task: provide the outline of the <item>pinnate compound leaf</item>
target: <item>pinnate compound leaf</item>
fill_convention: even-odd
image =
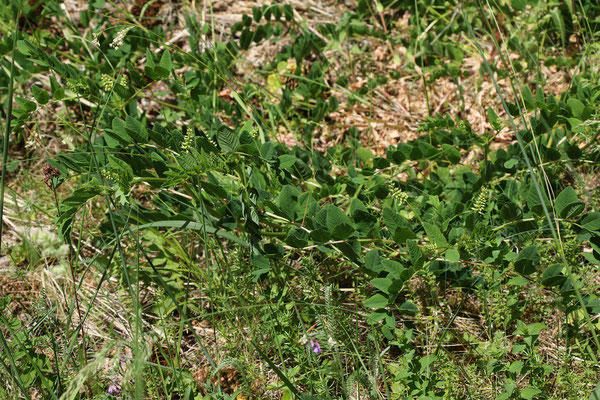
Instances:
[[[535,100],[535,105],[538,107],[543,107],[545,104],[545,97],[543,91],[544,90],[540,87],[538,86],[536,87]]]
[[[168,78],[171,72],[172,68],[172,64],[170,52],[167,50],[164,51],[158,64],[151,66],[147,62],[147,68],[149,71],[149,75],[153,78],[163,79],[163,80]]]
[[[260,153],[261,157],[268,161],[272,159],[274,154],[274,147],[272,142],[264,142],[260,147]]]
[[[36,103],[30,100],[20,97],[16,96],[18,97],[15,97],[15,103],[26,112],[31,112],[35,111],[37,107]]]
[[[310,236],[311,240],[317,243],[324,243],[330,240],[331,240],[331,236],[330,232],[326,230],[321,228],[316,228],[318,229],[313,229],[310,234]]]
[[[381,169],[385,169],[389,167],[390,166],[390,162],[388,159],[379,157],[375,157],[373,160],[373,164],[374,168]]]
[[[293,167],[296,162],[296,157],[289,155],[282,155],[278,157],[279,159],[279,167],[282,169],[288,169],[291,167]]]
[[[364,259],[366,269],[377,273],[381,272],[383,268],[381,265],[381,258],[378,249],[373,249],[366,253]]]
[[[334,247],[342,253],[346,257],[350,260],[354,261],[358,260],[360,254],[361,248],[360,243],[356,241],[346,241],[339,243],[335,244]]]
[[[512,373],[520,373],[523,367],[524,363],[521,361],[516,361],[512,363],[511,364],[508,370],[508,371]]]
[[[256,282],[264,275],[268,274],[271,269],[270,264],[270,260],[264,256],[259,254],[251,256],[251,261],[254,266],[259,269],[253,271],[251,275],[254,275],[253,281]]]
[[[247,50],[249,47],[252,41],[253,37],[253,33],[247,28],[245,28],[242,32],[240,36],[240,46],[243,50]]]
[[[565,22],[561,13],[558,7],[554,7],[550,14],[553,22],[556,28],[559,32],[560,36],[563,46],[566,44],[566,31]]]
[[[390,232],[390,233],[394,233],[398,227],[403,226],[408,226],[406,220],[392,209],[388,207],[383,207],[383,221],[386,226]]]
[[[159,65],[166,70],[170,72],[173,68],[172,64],[172,60],[170,52],[167,50],[163,52],[163,53],[160,60]]]
[[[59,84],[55,77],[51,75],[50,78],[50,84],[52,95],[52,97],[56,100],[61,100],[64,96],[64,91],[63,87]]]
[[[161,220],[145,224],[134,226],[132,226],[132,232],[133,232],[150,228],[178,228],[188,230],[192,230],[204,232],[211,234],[214,234],[222,238],[230,241],[244,248],[249,248],[249,244],[244,240],[230,232],[215,228],[209,221],[196,222],[187,220]]]
[[[524,0],[511,0],[511,4],[512,8],[516,11],[522,11],[525,9],[526,5],[526,1]]]
[[[571,126],[572,131],[576,133],[582,132],[584,128],[584,125],[582,125],[582,121],[580,119],[576,118],[567,118],[568,121]]]
[[[543,203],[545,204],[547,209],[550,209],[550,203],[548,198],[542,187],[541,195],[543,202],[540,199],[540,197],[536,189],[534,184],[531,184],[526,196],[527,205],[532,212],[539,216],[544,216],[544,210]]]
[[[405,270],[404,266],[400,263],[396,261],[384,259],[385,260],[381,260],[381,263],[384,268],[384,270],[388,272],[388,277],[390,277],[401,278],[402,274]]]
[[[18,40],[17,43],[17,47],[18,51],[22,53],[23,55],[30,56],[37,55],[38,51],[38,49],[28,40]]]
[[[394,241],[399,244],[403,244],[409,239],[414,239],[416,238],[416,234],[408,228],[401,226],[400,226],[395,230],[394,237]]]
[[[358,199],[352,199],[350,203],[349,210],[349,214],[354,218],[355,218],[363,213],[368,213],[368,209],[366,207],[363,202]]]
[[[111,169],[116,172],[119,176],[121,180],[128,181],[133,179],[133,171],[130,165],[126,162],[111,155],[109,155],[108,159]]]

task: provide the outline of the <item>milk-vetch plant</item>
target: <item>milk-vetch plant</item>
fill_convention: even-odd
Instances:
[[[136,19],[112,21],[102,2],[91,3],[85,13],[87,34],[56,39],[17,35],[15,54],[26,74],[46,75],[49,80],[16,98],[15,122],[4,127],[20,134],[40,108],[61,104],[75,109],[78,120],[70,124],[72,149],[51,157],[58,234],[72,248],[81,278],[99,265],[98,292],[107,279],[126,292],[132,359],[128,380],[101,390],[142,398],[149,391],[188,398],[225,397],[221,389],[224,353],[218,327],[227,325],[225,317],[246,322],[248,329],[235,332],[248,339],[236,344],[270,368],[277,380],[272,386],[298,398],[352,396],[353,385],[377,398],[469,396],[454,385],[462,375],[504,382],[493,390],[495,398],[533,398],[551,390],[551,365],[540,358],[539,337],[549,329],[532,310],[541,304],[526,297],[536,289],[561,312],[568,327],[559,339],[593,358],[596,350],[594,321],[580,322],[600,309],[595,288],[584,285],[580,271],[592,271],[600,261],[600,214],[572,177],[585,166],[597,164],[599,155],[595,147],[600,89],[584,79],[576,79],[558,96],[540,85],[515,85],[514,99],[502,97],[502,108],[487,107],[488,131],[482,132],[464,116],[464,92],[461,112],[436,114],[427,100],[429,116],[418,126],[418,138],[389,145],[380,153],[366,146],[368,133],[351,126],[340,140],[320,148],[315,139],[332,115],[369,102],[366,98],[388,82],[388,76],[370,76],[363,87],[352,89],[347,80],[361,69],[353,64],[340,76],[330,50],[345,49],[356,56],[366,39],[383,42],[385,50],[404,43],[407,57],[397,62],[419,80],[427,94],[439,79],[448,78],[457,85],[471,75],[463,63],[466,52],[479,53],[485,59],[476,79],[519,78],[517,64],[491,65],[477,40],[487,33],[503,58],[502,42],[534,67],[550,42],[567,49],[569,34],[582,41],[592,37],[592,29],[580,32],[567,15],[600,14],[591,1],[567,7],[556,2],[507,1],[485,7],[479,2],[450,10],[448,2],[361,1],[337,23],[307,25],[289,5],[273,4],[256,7],[235,24],[222,42],[192,13],[185,16],[187,46],[168,40],[161,26],[149,28]],[[18,334],[22,327],[6,319],[13,342],[5,347],[6,370],[28,378],[14,381],[26,391],[32,385],[57,398],[60,372],[72,367],[68,356],[56,367],[42,357],[8,357],[9,351],[36,347]],[[239,70],[248,67],[244,52],[271,40],[282,43],[250,80],[241,80]],[[455,324],[473,315],[478,306],[485,326],[479,337],[456,334]],[[452,345],[473,354],[475,371],[452,371],[447,367],[455,358]],[[193,342],[207,369],[190,373],[180,350]],[[496,349],[504,330],[515,332],[513,353]],[[412,21],[405,37],[388,35],[401,15]],[[67,386],[74,398],[89,375],[77,374]],[[79,321],[93,317],[94,297],[87,297]],[[522,32],[543,37],[539,47],[518,40]],[[507,127],[518,140],[493,146]],[[286,145],[276,139],[285,131],[292,131],[296,144]],[[534,16],[548,8],[550,15],[537,21],[523,13],[529,6]],[[200,318],[211,321],[211,334],[197,324]],[[483,341],[491,347],[473,350],[476,341]],[[63,178],[70,191],[56,191]],[[62,45],[73,62],[63,63]],[[525,19],[530,25],[507,31]],[[66,338],[71,350],[77,338]]]

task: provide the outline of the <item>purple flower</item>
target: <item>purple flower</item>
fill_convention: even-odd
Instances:
[[[115,384],[110,384],[107,390],[108,394],[113,395],[117,395],[119,392],[119,387]]]
[[[317,354],[321,352],[321,348],[320,345],[316,339],[310,339],[310,344],[313,351],[313,352]]]

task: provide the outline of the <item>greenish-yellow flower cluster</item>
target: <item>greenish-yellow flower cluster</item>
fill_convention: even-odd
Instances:
[[[395,200],[397,205],[400,206],[406,203],[407,203],[409,197],[408,193],[405,192],[398,188],[394,188],[396,189],[392,189],[391,194],[392,198]]]
[[[101,77],[101,83],[104,90],[104,91],[108,92],[112,90],[115,83],[117,83],[121,86],[125,88],[127,88],[128,82],[127,83],[127,78],[125,75],[121,75],[120,77],[116,79],[111,76],[107,74],[102,74]]]
[[[181,146],[181,149],[186,152],[193,147],[194,143],[194,133],[192,129],[188,129],[184,138],[184,140]]]
[[[104,169],[103,168],[100,172],[103,179],[108,180],[106,181],[118,182],[119,178],[119,176],[116,172]]]
[[[102,86],[106,92],[111,91],[113,87],[114,83],[114,78],[107,74],[102,74],[101,77],[101,82]]]
[[[487,203],[488,193],[486,188],[482,188],[482,189],[475,201],[474,205],[472,206],[472,210],[477,213],[481,215],[483,215],[484,214]]]

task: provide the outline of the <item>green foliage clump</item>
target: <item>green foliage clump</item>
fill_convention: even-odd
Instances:
[[[503,1],[486,6],[449,1],[361,1],[337,22],[308,27],[289,4],[262,5],[236,22],[223,40],[216,40],[214,26],[202,24],[193,13],[185,15],[186,50],[170,41],[163,27],[144,24],[142,19],[97,0],[81,13],[78,28],[54,1],[39,11],[59,20],[71,34],[59,39],[18,28],[4,39],[0,51],[19,64],[21,84],[44,77],[42,84],[23,85],[9,127],[18,142],[37,113],[63,104],[75,121],[64,122],[70,148],[50,157],[50,167],[58,169],[47,188],[55,197],[57,234],[35,230],[14,256],[33,265],[44,259],[61,267],[74,281],[63,336],[37,335],[20,320],[5,313],[13,297],[2,297],[3,373],[13,376],[11,391],[29,397],[35,390],[50,398],[128,398],[242,399],[249,393],[273,392],[284,398],[404,398],[437,399],[466,398],[535,399],[579,381],[587,396],[599,345],[596,320],[600,304],[594,282],[600,257],[600,212],[579,176],[598,163],[597,126],[600,91],[591,72],[575,79],[560,95],[541,85],[518,85],[519,73],[541,74],[539,65],[587,65],[585,58],[553,56],[594,38],[600,8],[590,2]],[[487,109],[487,129],[480,133],[461,112],[452,115],[433,112],[419,125],[417,138],[387,146],[382,152],[368,147],[366,133],[351,126],[340,140],[320,148],[315,140],[332,115],[364,103],[399,74],[370,74],[364,85],[352,91],[347,80],[357,71],[353,62],[342,72],[329,55],[335,50],[348,49],[348,55],[364,55],[363,42],[379,40],[391,49],[401,46],[406,50],[403,72],[418,77],[425,90],[447,77],[458,86],[470,76],[466,53],[477,54],[481,60],[478,79],[499,88],[498,79],[507,79],[513,91],[509,97],[498,91],[501,107]],[[124,296],[110,335],[127,334],[131,362],[122,362],[109,373],[99,369],[110,348],[99,351],[88,320],[103,318],[115,299]],[[265,82],[239,78],[246,52],[269,41],[282,44],[255,73]],[[571,362],[582,360],[581,375],[563,368],[549,356],[552,339],[562,344],[552,349]],[[2,10],[5,25],[18,26],[20,14],[13,5]],[[500,53],[503,65],[491,63],[480,42]],[[411,22],[405,35],[392,35],[400,16]],[[508,130],[515,139],[498,147],[497,137]],[[109,390],[89,382],[95,376],[119,389]],[[281,130],[293,133],[294,145],[278,140]],[[39,18],[32,9],[24,8],[26,18]],[[114,285],[112,292],[100,295],[102,286]],[[106,297],[97,313],[94,303]]]

